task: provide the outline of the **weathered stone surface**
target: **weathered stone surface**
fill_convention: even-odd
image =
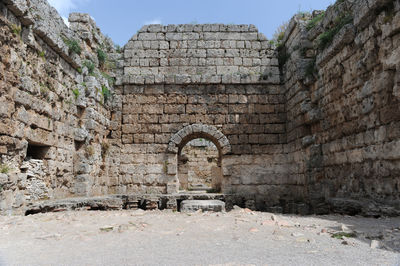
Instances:
[[[257,33],[257,29],[253,26],[225,25],[211,25],[197,26],[196,28],[200,33],[191,31],[192,25],[170,25],[166,27],[152,27],[149,33],[148,26],[144,26],[128,43],[124,54],[127,59],[125,65],[124,72],[135,76],[125,82],[125,84],[143,84],[138,75],[150,74],[145,84],[159,83],[176,84],[202,83],[207,84],[219,84],[223,80],[225,84],[237,83],[229,77],[234,74],[247,74],[238,82],[243,84],[254,83],[279,84],[279,75],[267,75],[271,73],[279,73],[277,59],[273,54],[272,46],[261,44],[266,41],[265,36]],[[271,71],[262,75],[259,65],[267,66]],[[225,32],[226,27],[232,29]],[[165,35],[165,39],[158,37]],[[251,33],[248,28],[252,28]],[[245,41],[248,45],[244,46]]]
[[[0,211],[24,210],[27,205],[38,200],[116,194],[133,195],[176,194],[183,183],[180,156],[186,144],[196,138],[207,139],[215,143],[217,158],[212,171],[220,173],[218,184],[223,192],[234,195],[226,202],[254,209],[301,213],[326,213],[330,210],[368,215],[396,214],[399,206],[399,102],[400,72],[399,57],[400,7],[397,1],[379,0],[340,1],[328,8],[316,25],[309,24],[308,20],[323,13],[315,12],[311,15],[297,15],[291,20],[278,49],[251,25],[206,24],[202,25],[145,25],[122,49],[117,49],[109,38],[104,37],[89,14],[71,13],[68,28],[54,8],[43,0],[8,0],[0,5],[0,124],[0,151],[2,172],[7,172],[7,176],[1,176]],[[164,205],[177,209],[177,198],[145,198],[142,205],[150,209]],[[131,207],[140,206],[139,201],[132,200]],[[341,209],[339,202],[331,199],[345,199]]]
[[[391,1],[380,0],[369,1],[343,1],[327,9],[320,22],[308,30],[296,17],[290,22],[290,28],[285,35],[285,47],[287,51],[301,50],[301,54],[292,53],[283,70],[287,101],[287,146],[290,155],[299,166],[297,174],[298,178],[306,176],[313,210],[318,213],[335,212],[376,216],[380,214],[395,215],[399,212],[397,191],[393,185],[399,181],[396,173],[400,170],[397,164],[398,152],[393,152],[397,145],[386,131],[390,129],[390,135],[395,134],[390,124],[398,120],[395,109],[399,107],[399,100],[389,101],[379,100],[386,97],[391,98],[397,93],[395,77],[399,56],[395,46],[385,44],[399,41],[399,35],[393,35],[393,22],[399,10]],[[293,66],[305,60],[312,60],[305,73]],[[321,46],[321,40],[327,41]],[[298,148],[301,142],[302,148]]]
[[[103,210],[117,210],[122,209],[123,205],[123,201],[121,199],[113,197],[99,197],[97,198],[78,198],[65,200],[51,201],[33,204],[28,207],[26,214],[33,214],[43,212],[47,212],[73,210],[80,209]]]
[[[198,210],[207,211],[211,211],[218,212],[225,211],[225,203],[219,200],[185,200],[181,202],[180,209],[183,212],[193,212]]]

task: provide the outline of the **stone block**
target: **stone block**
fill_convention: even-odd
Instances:
[[[220,212],[225,211],[225,204],[223,201],[217,200],[185,200],[181,202],[180,208],[181,212],[194,212],[200,210],[204,211],[203,212],[207,211]]]

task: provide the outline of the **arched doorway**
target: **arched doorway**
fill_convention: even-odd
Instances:
[[[203,138],[198,138],[188,142],[178,153],[178,177],[180,186],[179,191],[193,191],[197,192],[201,191],[208,192],[220,192],[222,183],[221,160],[220,154],[218,149],[213,142]]]
[[[212,146],[216,148],[215,155],[215,162],[214,172],[211,178],[211,182],[204,181],[203,184],[206,191],[210,191],[214,192],[219,191],[223,188],[224,184],[223,171],[222,171],[224,155],[231,153],[231,147],[226,136],[213,126],[200,124],[194,124],[185,127],[171,137],[168,147],[168,153],[173,156],[172,161],[176,164],[173,168],[177,171],[169,172],[175,176],[168,185],[168,193],[177,192],[181,189],[186,190],[194,188],[196,178],[195,178],[191,185],[189,181],[188,170],[185,174],[185,167],[189,166],[184,164],[185,158],[181,155],[185,155],[185,147],[189,142],[189,147],[194,145],[198,139],[205,141],[206,145],[210,145],[209,151],[212,155]],[[213,166],[211,161],[211,163],[211,169]]]

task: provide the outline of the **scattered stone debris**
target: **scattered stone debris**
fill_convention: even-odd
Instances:
[[[103,226],[105,227],[101,227],[100,230],[100,231],[105,232],[109,232],[114,230],[114,226]]]
[[[370,247],[373,249],[381,248],[382,246],[381,242],[377,240],[371,240]]]

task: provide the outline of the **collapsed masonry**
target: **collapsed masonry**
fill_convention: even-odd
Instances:
[[[375,215],[399,215],[400,209],[400,1],[382,0],[338,1],[323,13],[299,14],[292,19],[278,46],[267,39],[253,25],[145,25],[122,49],[118,49],[99,30],[89,15],[73,13],[69,18],[70,27],[45,0],[5,0],[0,3],[0,152],[2,161],[0,179],[0,212],[24,213],[33,204],[45,205],[50,200],[84,197],[93,208],[105,208],[101,201],[89,197],[108,196],[115,208],[147,204],[149,209],[159,206],[176,209],[179,189],[185,173],[178,169],[185,145],[195,139],[201,138],[212,142],[217,149],[218,187],[227,197],[227,206],[234,204],[260,210],[320,214],[332,211],[352,214]],[[76,199],[67,203],[78,207],[83,204]]]

